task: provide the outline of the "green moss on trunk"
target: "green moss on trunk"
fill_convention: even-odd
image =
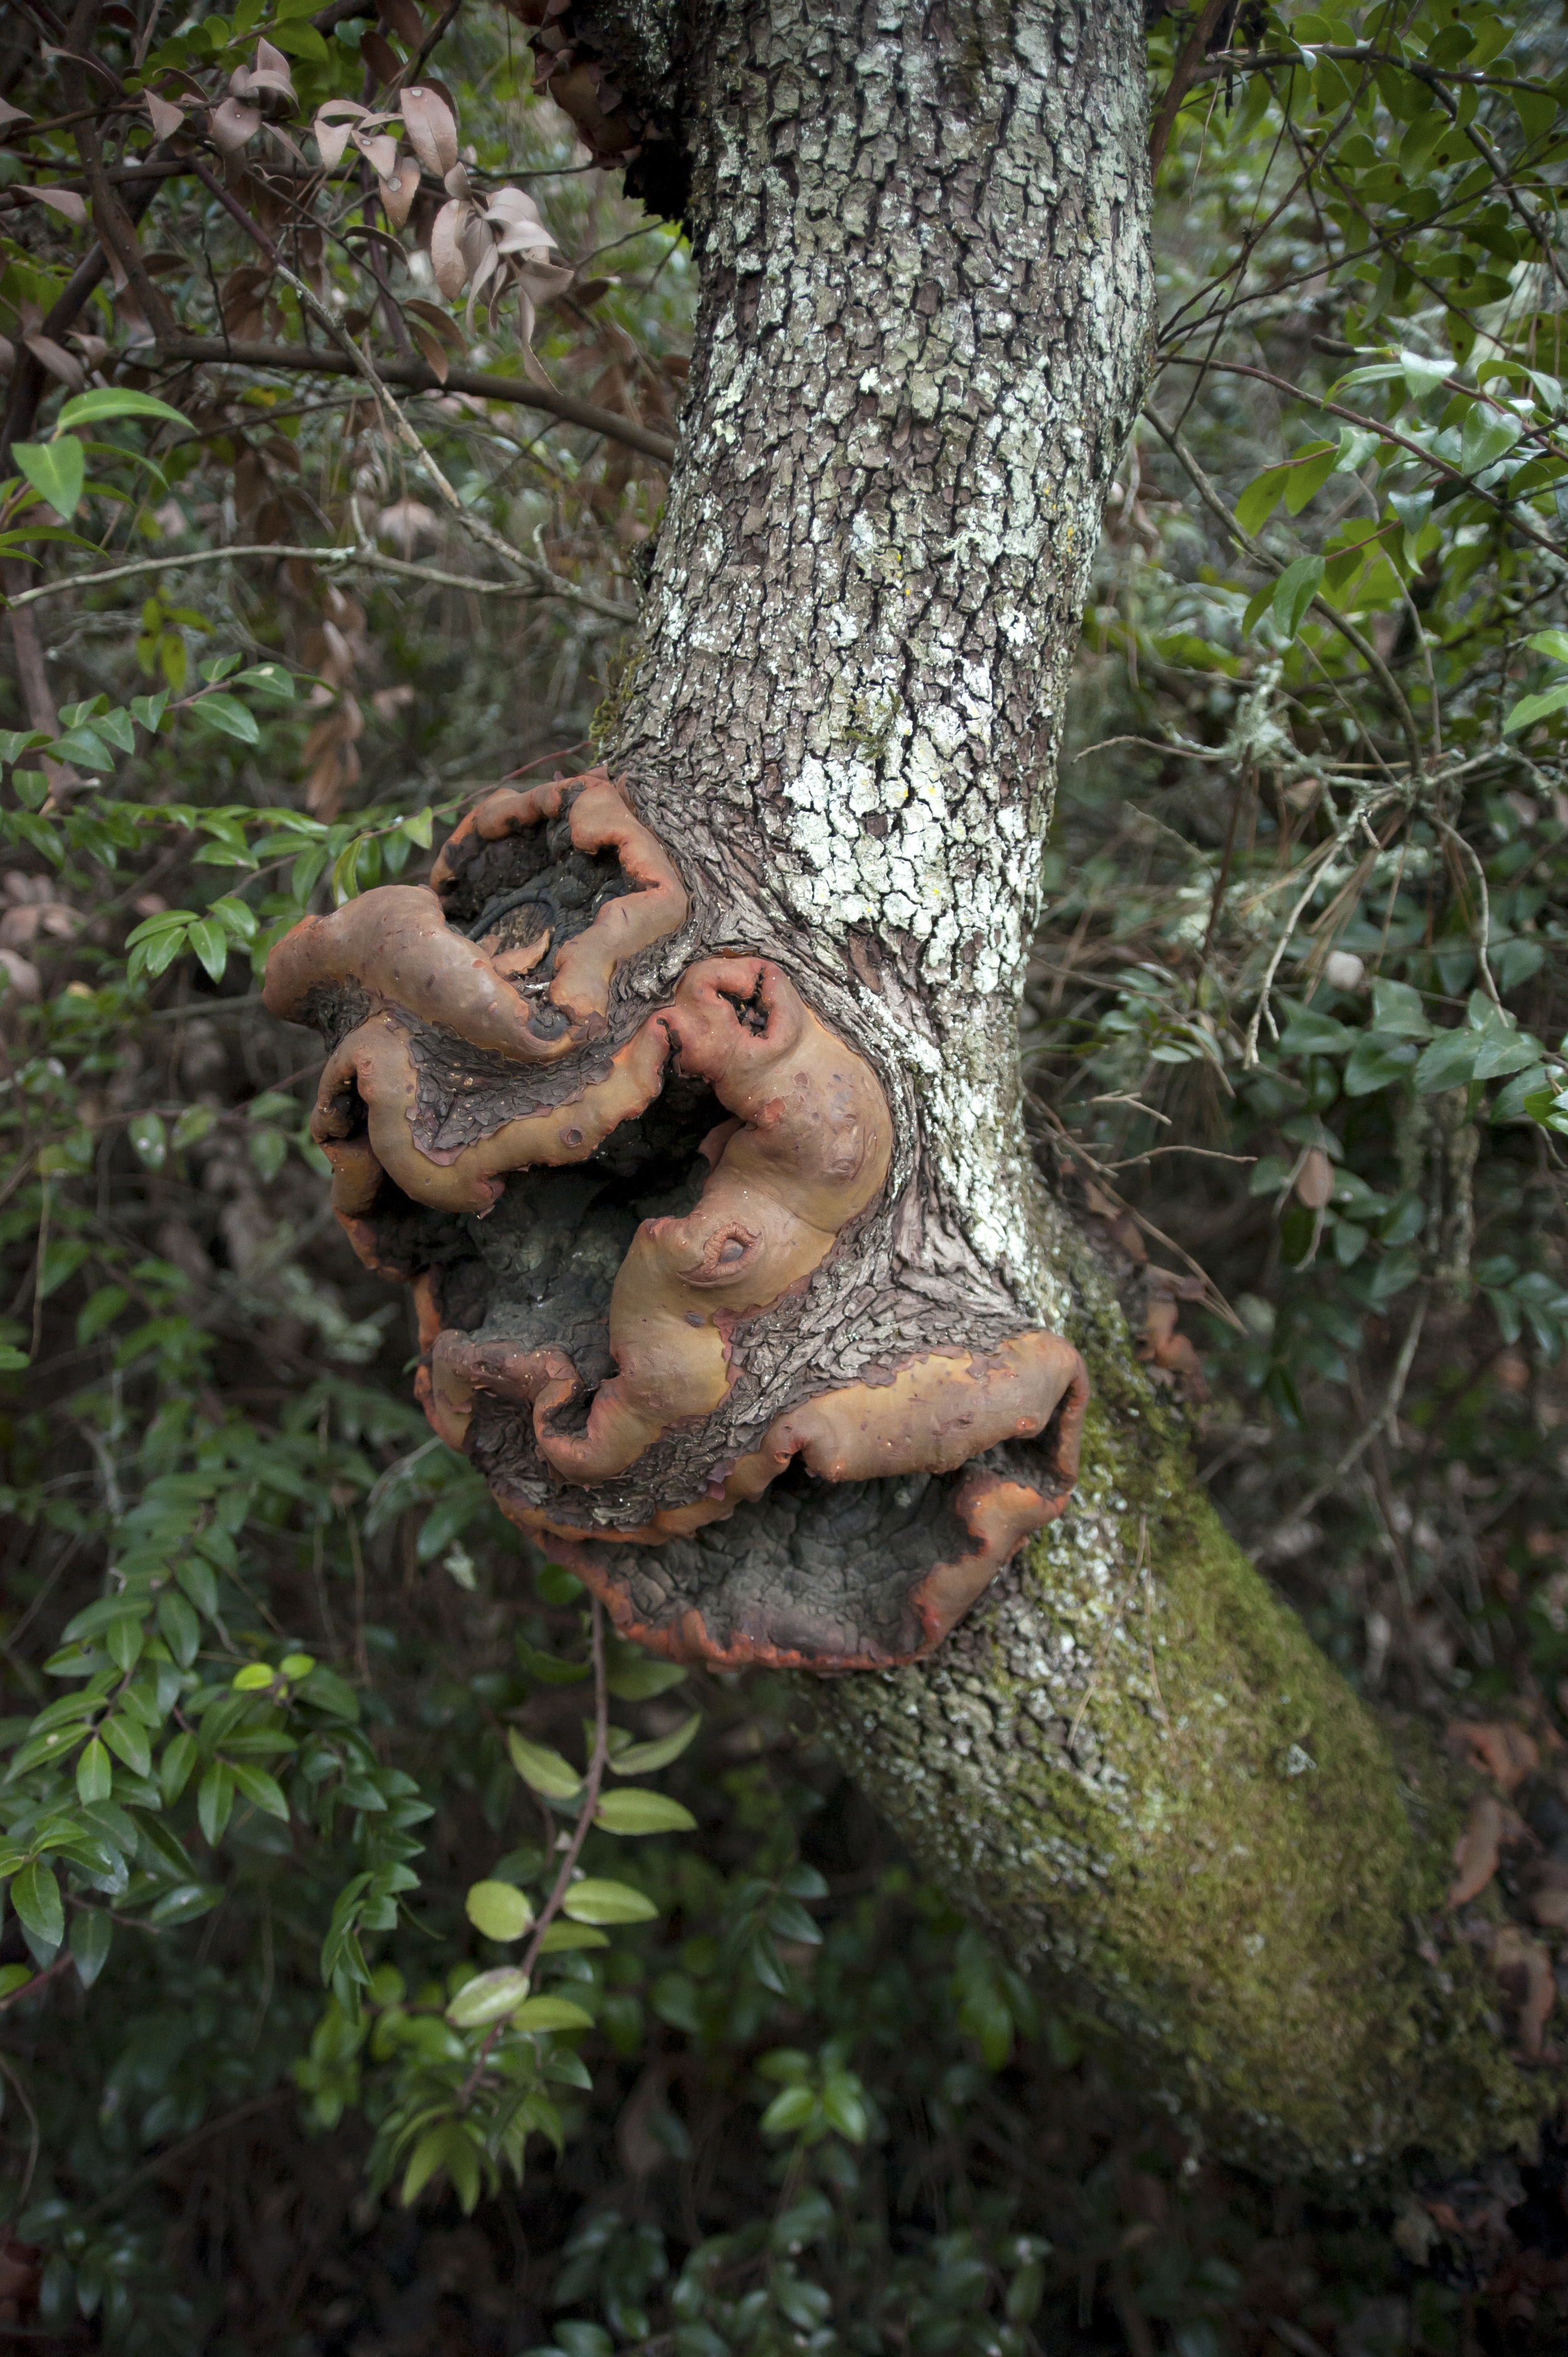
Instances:
[[[929,1873],[1022,1965],[1051,1975],[1135,2055],[1174,2112],[1205,2123],[1236,2158],[1339,2180],[1377,2171],[1412,2147],[1454,2161],[1528,2140],[1555,2098],[1551,2082],[1511,2060],[1480,1969],[1463,1948],[1419,1953],[1420,1927],[1441,1908],[1462,1801],[1442,1753],[1417,1730],[1392,1739],[1227,1535],[1194,1475],[1180,1424],[1144,1382],[1098,1268],[1074,1250],[1081,1313],[1072,1336],[1088,1358],[1097,1394],[1075,1505],[1001,1581],[929,1664],[838,1682],[819,1699],[829,1740]]]

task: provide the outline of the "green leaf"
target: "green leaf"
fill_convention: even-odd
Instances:
[[[79,1798],[84,1805],[109,1798],[113,1789],[113,1766],[109,1752],[101,1739],[95,1735],[87,1743],[78,1759],[76,1769],[76,1786]]]
[[[271,1184],[288,1159],[288,1139],[283,1133],[274,1129],[263,1128],[251,1131],[248,1140],[248,1150],[251,1160],[264,1182]]]
[[[146,1730],[134,1718],[121,1711],[101,1722],[99,1733],[117,1758],[137,1776],[145,1776],[152,1762]]]
[[[573,1921],[593,1924],[621,1923],[655,1920],[659,1910],[644,1895],[630,1887],[614,1880],[586,1878],[570,1887],[564,1900],[564,1910]]]
[[[530,1977],[516,1967],[501,1967],[480,1974],[467,1983],[446,2007],[446,2018],[456,2029],[472,2029],[489,2026],[514,2013],[529,1994]]]
[[[1549,690],[1521,698],[1509,708],[1503,720],[1504,734],[1512,734],[1568,706],[1568,681]]]
[[[162,1168],[166,1157],[167,1144],[166,1125],[162,1117],[155,1113],[144,1113],[134,1116],[127,1125],[127,1136],[134,1151],[145,1167],[156,1170]]]
[[[159,1765],[159,1781],[163,1798],[166,1806],[172,1807],[183,1791],[199,1759],[199,1747],[196,1736],[188,1730],[183,1730],[173,1738],[163,1752]]]
[[[1568,664],[1568,631],[1558,629],[1552,629],[1535,633],[1525,642],[1530,650],[1545,654],[1556,661]]]
[[[216,1846],[227,1826],[232,1807],[235,1785],[232,1773],[220,1760],[206,1770],[198,1790],[198,1817],[203,1835],[209,1845]]]
[[[112,1620],[104,1632],[102,1641],[112,1659],[122,1671],[129,1672],[139,1657],[145,1644],[146,1632],[141,1619],[133,1612],[125,1612]]]
[[[514,1729],[509,1733],[508,1747],[512,1764],[520,1777],[532,1789],[551,1799],[572,1800],[581,1789],[583,1778],[558,1752],[529,1741]]]
[[[1348,1096],[1367,1095],[1408,1077],[1417,1062],[1419,1049],[1413,1040],[1387,1037],[1374,1031],[1364,1036],[1358,1043],[1346,1066],[1342,1083]]]
[[[1270,606],[1275,621],[1286,640],[1294,638],[1322,581],[1325,570],[1325,559],[1314,556],[1303,556],[1285,568],[1275,586]]]
[[[469,1888],[465,1901],[467,1917],[486,1938],[503,1943],[517,1940],[533,1923],[533,1909],[526,1894],[509,1883],[483,1879]]]
[[[191,1882],[177,1886],[160,1898],[148,1911],[147,1921],[159,1928],[189,1921],[211,1910],[225,1895],[221,1885]]]
[[[1268,469],[1248,485],[1237,500],[1235,513],[1237,522],[1245,533],[1253,536],[1276,505],[1291,476],[1288,466],[1279,465]]]
[[[275,1779],[263,1770],[239,1760],[225,1758],[220,1764],[227,1768],[242,1795],[265,1813],[286,1823],[290,1814],[286,1798]]]
[[[591,1665],[586,1663],[565,1662],[542,1649],[519,1633],[514,1641],[520,1663],[528,1674],[547,1684],[565,1684],[582,1682],[591,1674]]]
[[[22,1923],[42,1945],[58,1949],[64,1933],[64,1911],[59,1888],[53,1870],[37,1859],[21,1869],[9,1885],[12,1903]]]
[[[694,1738],[702,1723],[702,1714],[696,1711],[684,1720],[672,1733],[663,1738],[630,1745],[610,1755],[608,1764],[613,1773],[622,1776],[651,1773],[668,1765],[683,1753]]]
[[[48,731],[0,730],[0,763],[16,763],[24,753],[47,746],[52,741]]]
[[[56,740],[51,749],[56,757],[101,772],[112,772],[115,766],[115,757],[93,730],[83,726],[70,729]]]
[[[1380,977],[1372,983],[1373,1028],[1377,1031],[1422,1039],[1431,1038],[1433,1027],[1424,1011],[1420,993],[1410,985]]]
[[[64,522],[69,522],[81,504],[85,480],[85,454],[81,444],[68,434],[47,444],[19,443],[13,446],[13,458],[33,490],[55,510]]]
[[[830,2126],[853,2143],[865,2143],[869,2132],[869,2120],[861,2083],[854,2073],[831,2072],[824,2081],[822,2098],[823,2115]]]
[[[696,1820],[687,1809],[669,1796],[655,1792],[630,1790],[602,1795],[595,1813],[595,1823],[604,1830],[617,1835],[641,1836],[671,1832],[688,1832],[696,1830]]]
[[[192,716],[209,729],[247,744],[254,744],[260,741],[260,726],[247,706],[232,694],[215,691],[200,696],[188,707]]]
[[[1483,1035],[1466,1024],[1437,1035],[1423,1052],[1415,1068],[1415,1085],[1421,1093],[1434,1093],[1467,1083],[1474,1075],[1476,1063],[1482,1046]]]
[[[79,1314],[76,1323],[76,1339],[79,1346],[86,1347],[113,1323],[126,1307],[131,1297],[125,1287],[118,1286],[105,1286],[95,1290]]]
[[[231,944],[228,934],[220,925],[209,919],[200,919],[191,923],[188,929],[188,943],[213,981],[221,981],[226,970]]]
[[[247,686],[269,700],[286,704],[295,701],[295,685],[292,676],[281,663],[266,662],[239,672],[231,683],[235,686]]]
[[[1340,455],[1339,444],[1319,442],[1307,445],[1293,457],[1284,489],[1285,504],[1289,514],[1297,515],[1338,467]]]
[[[1551,1069],[1542,1062],[1516,1074],[1498,1093],[1490,1107],[1490,1118],[1493,1123],[1506,1123],[1531,1117],[1530,1100],[1544,1093],[1550,1106],[1554,1101]]]
[[[782,2134],[790,2133],[807,2125],[817,2110],[817,2095],[808,2084],[787,2087],[775,2098],[764,2113],[759,2125],[764,2134]]]
[[[448,2141],[448,2123],[445,2123],[425,2130],[415,2144],[400,2189],[400,2198],[405,2207],[412,2206],[424,2188],[446,2163]],[[288,46],[285,38],[294,27],[274,27],[279,46]]]
[[[1280,1044],[1282,1055],[1335,1056],[1350,1052],[1361,1035],[1336,1018],[1319,1013],[1311,1008],[1281,1002],[1287,1019]]]
[[[1380,1308],[1408,1288],[1420,1275],[1420,1260],[1413,1252],[1403,1250],[1388,1254],[1379,1262],[1374,1271],[1369,1294],[1370,1306]]]
[[[541,1938],[539,1953],[544,1954],[607,1947],[610,1943],[605,1932],[589,1926],[558,1920],[548,1927]]]
[[[1524,432],[1523,422],[1518,415],[1496,413],[1477,400],[1466,414],[1462,435],[1460,465],[1466,475],[1475,476],[1484,473],[1512,448]]]
[[[268,37],[274,45],[290,56],[304,59],[318,64],[328,61],[329,53],[322,35],[308,22],[290,21],[272,24],[268,29]],[[406,2204],[413,2197],[404,2190],[403,2199]]]
[[[1435,359],[1406,350],[1401,353],[1399,366],[1411,397],[1419,404],[1441,386],[1453,371],[1453,361],[1445,355]]]
[[[113,418],[134,416],[153,417],[182,425],[188,422],[180,412],[149,393],[129,389],[105,387],[91,389],[65,402],[59,414],[58,426],[68,430],[79,425],[101,423]]]
[[[688,1674],[684,1667],[642,1653],[628,1644],[625,1655],[609,1669],[606,1681],[608,1693],[621,1701],[637,1701],[653,1698],[684,1681]]]
[[[511,2028],[521,2031],[533,2032],[585,2029],[593,2028],[593,2017],[579,2005],[556,1995],[546,1994],[527,1998],[512,2014]]]
[[[197,1142],[211,1129],[217,1118],[215,1112],[205,1104],[188,1105],[178,1117],[172,1135],[171,1143],[176,1151],[181,1151]]]
[[[84,1989],[91,1987],[106,1962],[113,1937],[113,1921],[107,1910],[100,1908],[81,1908],[73,1916],[70,1943],[71,1956],[79,1978]]]

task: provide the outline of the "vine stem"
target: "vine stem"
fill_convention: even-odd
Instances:
[[[548,1930],[560,1913],[596,1808],[607,1759],[607,1697],[603,1608],[596,1597],[591,1600],[591,1652],[595,1686],[595,1732],[581,1807],[552,1890],[539,1917],[520,1968],[530,1983]],[[505,2025],[504,2019],[489,2029],[459,2098],[460,2108],[467,2108],[482,2075],[492,2045]]]

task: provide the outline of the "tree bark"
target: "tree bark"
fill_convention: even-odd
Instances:
[[[674,1652],[831,1664],[907,1660],[942,1636],[1024,1529],[1057,1518],[928,1661],[848,1674],[815,1690],[829,1740],[959,1905],[1133,2049],[1171,2112],[1268,2167],[1364,2175],[1415,2146],[1455,2158],[1527,2136],[1554,2090],[1510,2056],[1475,1947],[1447,1934],[1440,1910],[1461,1802],[1434,1748],[1390,1739],[1227,1540],[1193,1477],[1178,1423],[1144,1382],[1102,1269],[1033,1166],[1022,1123],[1015,1025],[1068,678],[1104,497],[1144,384],[1152,312],[1144,74],[1134,0],[961,0],[904,14],[873,0],[724,5],[653,42],[662,171],[682,138],[703,291],[690,388],[642,630],[605,734],[610,772],[482,809],[437,866],[444,914],[394,890],[306,925],[274,958],[270,1001],[320,1012],[338,1045],[317,1111],[347,1223],[367,1258],[420,1286],[432,1418],[482,1467],[506,1508],[584,1569],[625,1625]],[[717,1404],[660,1422],[657,1383],[637,1383],[635,1319],[681,1327],[649,1254],[716,1200],[735,1135],[760,1153],[777,1116],[733,1077],[736,1027],[765,1045],[788,1008],[850,1113],[859,1189],[815,1219],[824,1247],[782,1291],[723,1320],[684,1312],[726,1368]],[[648,1174],[674,1150],[654,1118],[705,1127],[699,1082],[734,1115],[703,1141],[713,1176],[699,1204],[584,1181],[604,1138]],[[1081,1350],[1096,1386],[1078,1494],[1067,1501],[1079,1392],[1065,1372],[1058,1334]],[[567,888],[602,895],[546,1000],[526,998],[568,939]],[[957,1368],[975,1444],[952,1454],[949,1395],[918,1391],[936,1364]],[[608,154],[625,133],[591,77],[577,120]],[[847,1401],[886,1467],[869,1480],[844,1437]],[[563,90],[592,44],[567,11]],[[582,983],[615,926],[618,963]],[[632,899],[602,899],[611,853]]]
[[[731,936],[781,960],[878,1064],[918,1136],[924,1210],[950,1256],[1082,1349],[1096,1383],[1078,1497],[927,1663],[838,1678],[816,1693],[829,1741],[960,1908],[1141,2053],[1159,2099],[1262,2164],[1353,2177],[1416,2147],[1455,2159],[1528,2136],[1554,2092],[1511,2059],[1470,1951],[1416,1941],[1412,1922],[1441,1909],[1458,1811],[1444,1760],[1410,1736],[1402,1756],[1228,1539],[1195,1480],[1179,1426],[1141,1375],[1108,1283],[1060,1204],[1044,1195],[1021,1134],[1015,1022],[1063,705],[1102,501],[1142,391],[1151,314],[1141,26],[1130,0],[908,12],[776,0],[716,24],[693,196],[703,290],[690,394],[644,631],[615,737],[643,812],[726,912]]]

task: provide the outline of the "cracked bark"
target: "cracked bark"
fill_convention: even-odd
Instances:
[[[658,22],[654,99],[636,88],[639,10],[621,10],[623,91],[594,84],[597,120],[624,105],[682,128],[703,296],[681,444],[642,627],[605,750],[636,814],[674,857],[691,904],[683,925],[615,975],[606,1031],[572,1086],[595,1085],[701,960],[768,961],[877,1077],[894,1132],[885,1194],[847,1222],[807,1281],[746,1324],[731,1391],[711,1417],[656,1440],[620,1480],[595,1491],[592,1518],[611,1539],[713,1490],[774,1420],[938,1348],[995,1355],[1042,1329],[1066,1333],[1089,1361],[1096,1389],[1078,1496],[929,1661],[812,1688],[828,1738],[960,1906],[1139,2059],[1156,2098],[1262,2165],[1355,2178],[1410,2150],[1455,2158],[1528,2135],[1556,2090],[1511,2057],[1473,1949],[1439,1928],[1457,1800],[1444,1763],[1411,1733],[1391,1743],[1225,1537],[1194,1481],[1180,1429],[1148,1389],[1096,1258],[1036,1175],[1021,1125],[1015,1018],[1069,669],[1103,498],[1143,388],[1151,315],[1144,76],[1133,0],[991,0],[899,12],[872,0],[780,0]],[[369,1221],[363,1247],[421,1285],[433,1401],[519,1516],[564,1512],[525,1415],[488,1391],[503,1351],[530,1361],[533,1401],[553,1350],[589,1385],[608,1376],[605,1306],[639,1220],[685,1211],[671,1140],[714,1117],[690,1081],[649,1104],[628,1154],[668,1197],[594,1196],[556,1168],[478,1224],[410,1205]],[[789,1594],[809,1589],[843,1661],[908,1650],[908,1576],[955,1559],[955,1478],[778,1484],[718,1523],[621,1554],[621,1617],[667,1638],[671,1612],[724,1591],[710,1627],[788,1659]],[[419,1041],[413,1120],[444,1154],[524,1113],[517,1074],[440,1032]],[[990,1452],[997,1490],[1049,1481],[1050,1431]],[[553,23],[589,53],[595,27],[571,9]],[[330,1020],[340,1034],[367,1012],[350,989]],[[564,1106],[532,1070],[527,1103]],[[865,1563],[899,1573],[880,1601]]]
[[[1151,312],[1141,28],[1131,0],[892,8],[777,1],[704,18],[691,212],[703,287],[690,391],[646,620],[613,744],[640,808],[736,941],[779,959],[879,1071],[919,1147],[925,1267],[1077,1341],[1097,1383],[1078,1498],[927,1663],[812,1688],[828,1739],[961,1908],[1139,2056],[1158,2100],[1262,2164],[1355,2179],[1414,2148],[1455,2158],[1529,2137],[1556,2091],[1512,2060],[1471,1951],[1412,1937],[1441,1906],[1457,1807],[1442,1761],[1408,1734],[1400,1753],[1227,1539],[1195,1482],[1182,1437],[1141,1375],[1110,1289],[1061,1205],[1042,1192],[1021,1135],[1015,1020],[1063,702],[1102,500],[1143,387]]]

